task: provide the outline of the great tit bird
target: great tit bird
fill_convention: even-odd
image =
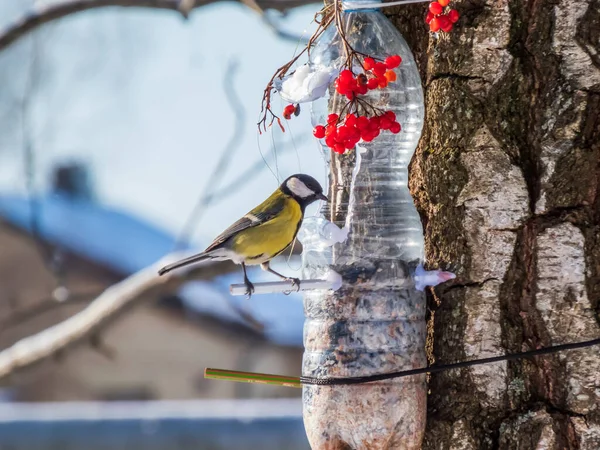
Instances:
[[[247,277],[246,265],[260,265],[263,270],[270,272],[285,280],[292,281],[293,286],[299,286],[299,279],[287,277],[271,269],[269,265],[270,260],[280,254],[294,241],[303,220],[305,208],[316,200],[327,200],[319,183],[313,177],[303,174],[295,174],[286,179],[266,200],[233,224],[217,237],[203,252],[168,265],[158,271],[160,275],[184,266],[208,259],[217,261],[230,260],[237,264],[241,264],[244,272],[244,281],[249,297],[254,291],[254,286]]]

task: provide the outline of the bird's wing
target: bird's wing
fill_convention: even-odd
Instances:
[[[233,224],[229,227],[214,240],[204,252],[207,253],[216,249],[233,236],[243,230],[263,224],[271,220],[280,214],[285,204],[285,196],[278,190],[262,203]]]

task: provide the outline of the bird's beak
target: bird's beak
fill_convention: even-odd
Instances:
[[[324,201],[328,202],[328,200],[327,196],[326,196],[322,193],[321,193],[317,195],[317,198]]]

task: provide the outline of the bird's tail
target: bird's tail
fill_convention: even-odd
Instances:
[[[159,270],[158,273],[159,275],[163,275],[175,269],[182,267],[211,258],[210,254],[206,253],[200,253],[167,265]]]

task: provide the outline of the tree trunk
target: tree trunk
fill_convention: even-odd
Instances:
[[[453,0],[451,5],[463,14],[454,31],[438,38],[428,33],[423,22],[426,5],[400,7],[389,14],[413,47],[425,86],[426,121],[422,139],[411,166],[411,190],[424,221],[428,264],[457,272],[457,284],[436,289],[441,304],[429,299],[434,315],[434,356],[439,363],[461,361],[600,337],[598,320],[600,290],[600,0]],[[600,449],[600,349],[593,347],[533,359],[499,363],[432,375],[424,449]]]

